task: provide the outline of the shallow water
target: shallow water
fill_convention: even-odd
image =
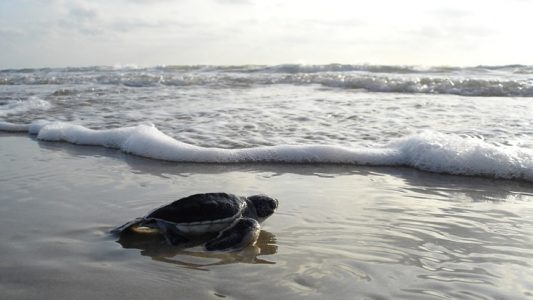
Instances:
[[[145,122],[154,124],[167,135],[187,143],[207,147],[239,148],[266,145],[299,144],[320,144],[354,146],[384,144],[397,138],[419,133],[428,129],[438,132],[481,137],[489,142],[528,147],[533,145],[532,134],[533,88],[532,67],[520,66],[464,68],[439,68],[419,69],[411,67],[337,65],[307,66],[303,65],[281,66],[239,66],[231,67],[199,66],[136,68],[115,68],[107,67],[44,69],[0,70],[0,119],[15,123],[29,123],[37,119],[52,121],[64,121],[96,129],[132,126]]]
[[[38,141],[23,135],[0,134],[0,204],[0,256],[0,285],[3,299],[114,298],[257,299],[533,299],[533,188],[532,183],[434,174],[401,168],[373,168],[353,166],[253,164],[249,165],[183,164],[156,161],[135,157],[110,149]],[[109,229],[164,203],[196,192],[225,191],[245,195],[262,192],[280,199],[280,209],[265,222],[257,247],[234,253],[206,253],[199,248],[179,249],[132,241],[122,245],[106,233]]]

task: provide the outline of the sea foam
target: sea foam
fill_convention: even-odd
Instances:
[[[40,109],[41,110],[45,110],[50,108],[50,103],[44,100],[34,96],[30,96],[27,100],[9,100],[3,103],[0,103],[0,118],[8,115],[19,114],[28,111],[36,110]]]
[[[460,175],[489,177],[533,181],[533,150],[512,146],[490,144],[479,138],[427,131],[414,135],[398,139],[388,144],[373,148],[365,147],[351,147],[332,145],[286,145],[266,146],[238,149],[212,148],[202,147],[181,142],[165,134],[152,125],[142,125],[112,129],[96,130],[68,123],[37,121],[30,124],[16,124],[4,122],[0,123],[0,130],[9,131],[23,131],[37,135],[38,139],[46,141],[59,141],[82,145],[102,146],[117,149],[127,153],[154,159],[179,162],[214,163],[257,163],[339,164],[383,166],[406,166],[430,172]]]

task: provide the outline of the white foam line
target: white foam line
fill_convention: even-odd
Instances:
[[[533,181],[533,150],[514,146],[492,145],[480,139],[427,131],[420,134],[402,138],[382,147],[370,148],[353,148],[331,145],[286,145],[268,146],[240,149],[206,148],[181,142],[159,131],[155,126],[143,125],[113,129],[95,130],[78,125],[56,122],[37,121],[30,124],[16,124],[0,122],[0,130],[13,131],[26,131],[32,134],[36,134],[38,139],[48,141],[60,141],[83,145],[95,145],[118,149],[124,152],[155,159],[179,162],[216,163],[244,163],[259,162],[282,163],[313,163],[391,166],[409,166],[420,170],[459,175],[482,176]]]

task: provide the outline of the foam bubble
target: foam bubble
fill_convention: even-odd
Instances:
[[[61,141],[83,145],[95,145],[118,149],[127,153],[155,159],[180,162],[223,163],[252,163],[257,162],[280,163],[317,163],[386,166],[407,166],[426,171],[449,174],[525,180],[533,182],[533,151],[515,146],[496,145],[488,143],[479,138],[454,135],[428,131],[415,135],[402,138],[381,147],[370,148],[364,147],[354,148],[332,145],[282,145],[237,149],[209,148],[197,146],[181,142],[165,134],[152,125],[142,125],[114,129],[96,130],[68,123],[38,121],[31,124],[0,123],[0,130],[28,131],[29,133],[36,134],[38,139],[49,141]]]

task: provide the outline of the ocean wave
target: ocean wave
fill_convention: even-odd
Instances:
[[[400,65],[383,65],[361,64],[337,64],[317,65],[295,64],[283,64],[272,66],[242,66],[243,69],[249,72],[282,73],[311,73],[334,72],[359,72],[378,73],[401,74],[418,74],[423,73],[440,74],[445,73],[468,74],[476,73],[479,74],[484,74],[496,71],[499,72],[505,72],[511,74],[533,74],[533,66],[523,65],[513,65],[487,66],[483,65],[470,67],[442,66],[422,66]],[[240,70],[236,67],[231,67],[231,70]]]
[[[3,72],[0,76],[0,85],[79,85],[92,84],[131,87],[163,87],[200,86],[211,88],[251,87],[258,85],[276,85],[280,84],[297,85],[321,85],[326,87],[384,93],[451,94],[465,96],[504,97],[533,97],[533,80],[526,75],[529,67],[521,66],[489,67],[477,67],[474,74],[467,73],[466,69],[450,68],[437,68],[423,69],[412,67],[336,65],[319,65],[315,66],[297,65],[281,65],[272,67],[240,66],[169,67],[156,67],[149,69],[118,69],[99,67],[89,71],[84,69],[42,70],[31,73],[24,72],[16,73]],[[502,75],[488,74],[484,72],[506,72],[510,69],[519,69],[526,73],[519,75]]]
[[[32,96],[25,100],[14,100],[0,101],[0,118],[5,116],[14,114],[18,114],[29,111],[36,110],[45,110],[50,108],[50,103],[44,100],[34,96]]]
[[[48,141],[60,141],[83,145],[101,146],[119,149],[123,152],[154,159],[179,162],[214,163],[287,163],[310,164],[338,164],[384,166],[406,166],[425,171],[448,174],[524,180],[533,182],[533,151],[521,147],[490,144],[478,138],[427,131],[416,135],[404,137],[382,146],[373,148],[363,147],[355,148],[333,145],[287,145],[267,146],[239,149],[207,148],[184,143],[165,134],[152,125],[142,125],[114,129],[94,130],[79,125],[57,122],[40,121],[29,124],[15,124],[4,122],[0,123],[0,130],[15,131],[24,131],[37,135],[38,139]]]
[[[298,85],[313,84],[318,84],[326,87],[347,89],[362,90],[370,92],[393,93],[441,94],[449,94],[465,96],[506,97],[533,97],[533,81],[529,80],[510,80],[456,77],[421,77],[379,76],[363,74],[325,73],[316,74],[310,73],[305,74],[292,74],[281,77],[263,78],[257,81],[260,83],[267,84],[294,84]]]
[[[304,73],[311,73],[334,72],[347,72],[360,71],[376,73],[391,73],[402,74],[426,72],[429,70],[414,66],[404,66],[382,65],[362,65],[340,64],[316,65],[288,64],[284,64],[285,65],[268,66],[255,70],[255,72],[293,73],[291,74]]]
[[[270,65],[161,65],[145,67],[133,65],[94,66],[80,67],[50,68],[1,69],[0,74],[15,74],[19,73],[23,74],[40,73],[84,73],[105,72],[128,71],[151,72],[155,71],[172,72],[194,72],[198,73],[207,72],[250,73],[289,73],[293,74],[300,73],[343,72],[355,72],[360,71],[374,73],[408,74],[429,73],[483,73],[496,71],[499,72],[506,72],[512,74],[533,74],[533,66],[516,64],[514,65],[483,65],[467,67],[449,66],[426,66],[404,65],[384,65],[362,64],[345,64],[334,63],[325,65],[309,64],[292,64]]]
[[[465,78],[441,77],[420,77],[410,78],[379,76],[330,75],[332,74],[317,76],[310,74],[290,76],[281,80],[293,83],[313,83],[320,84],[325,86],[349,89],[360,89],[372,92],[403,93],[446,94],[452,94],[466,96],[507,97],[533,97],[533,83],[529,80],[509,80],[487,79]]]

